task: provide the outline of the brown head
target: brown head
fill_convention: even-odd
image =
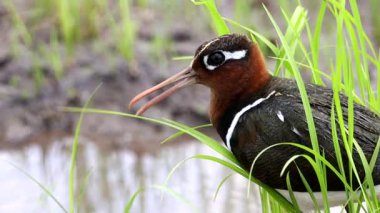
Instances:
[[[220,116],[222,115],[229,105],[244,98],[249,95],[253,94],[265,86],[270,81],[270,74],[267,72],[264,59],[257,45],[245,36],[236,34],[230,34],[213,39],[202,44],[196,51],[192,62],[189,67],[159,84],[137,95],[130,103],[129,108],[133,107],[138,101],[150,94],[166,86],[173,85],[173,86],[151,100],[138,110],[137,114],[142,114],[149,108],[172,94],[179,89],[186,86],[197,83],[202,84],[210,88],[212,96],[210,110],[210,117],[213,123],[217,122]]]

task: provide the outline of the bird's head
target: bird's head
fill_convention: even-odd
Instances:
[[[189,67],[171,77],[157,85],[140,93],[131,100],[129,107],[131,108],[139,101],[145,97],[166,86],[173,85],[168,89],[148,102],[138,110],[137,114],[142,114],[149,108],[172,94],[179,89],[192,84],[202,84],[210,88],[213,96],[223,96],[236,95],[239,93],[250,93],[258,90],[269,80],[270,76],[266,69],[265,63],[261,53],[257,45],[253,43],[250,39],[243,35],[235,34],[230,34],[215,38],[204,43],[196,50],[194,57]]]

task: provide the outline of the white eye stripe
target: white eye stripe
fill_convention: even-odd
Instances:
[[[222,51],[223,55],[224,53],[225,59],[225,60],[232,59],[240,59],[245,57],[247,52],[247,50],[240,50],[238,51],[230,52],[226,51]]]
[[[225,59],[224,62],[219,65],[219,66],[223,64],[226,61],[231,59],[235,59],[235,60],[244,58],[246,56],[247,50],[240,50],[236,51],[232,51],[234,52],[226,51],[219,51],[224,55]],[[205,65],[208,70],[213,70],[218,66],[209,65],[207,62],[209,55],[207,55],[203,57],[203,61]]]

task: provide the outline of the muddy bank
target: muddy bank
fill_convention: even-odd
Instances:
[[[24,144],[37,142],[36,138],[53,131],[58,135],[72,134],[79,114],[64,112],[62,106],[83,106],[98,85],[100,85],[91,102],[91,107],[126,112],[135,112],[127,110],[127,104],[135,94],[162,80],[168,75],[177,71],[182,66],[173,64],[168,73],[162,73],[151,63],[139,63],[139,74],[131,73],[126,62],[115,54],[113,63],[87,46],[83,46],[77,54],[75,60],[65,72],[63,78],[58,81],[52,76],[48,66],[42,66],[45,78],[40,90],[35,93],[35,86],[32,79],[33,67],[28,56],[22,56],[18,58],[9,57],[8,61],[0,64],[1,99],[0,104],[0,113],[2,118],[0,124],[0,148],[10,148]],[[101,138],[120,144],[126,144],[138,141],[139,143],[167,136],[169,130],[161,126],[153,125],[145,122],[114,116],[106,116],[92,115],[86,117],[82,130],[82,134],[95,138]],[[147,116],[169,118],[196,125],[208,122],[206,114],[207,110],[207,89],[203,87],[196,87],[179,93],[146,113]],[[14,76],[18,76],[18,85],[23,88],[16,89],[9,84]]]
[[[91,107],[133,113],[127,109],[127,104],[135,94],[157,83],[186,66],[190,61],[172,61],[171,58],[176,55],[192,55],[196,47],[204,39],[196,36],[190,28],[183,27],[183,23],[174,25],[165,33],[173,44],[167,49],[158,50],[162,57],[157,59],[152,56],[152,44],[155,32],[155,28],[146,27],[139,29],[135,43],[135,59],[132,64],[127,62],[116,49],[117,42],[109,42],[113,39],[108,31],[101,33],[97,39],[93,39],[77,44],[72,55],[68,54],[61,39],[54,50],[50,45],[44,52],[39,49],[42,44],[48,45],[54,23],[47,23],[39,25],[33,32],[33,44],[29,46],[24,45],[21,40],[19,46],[12,42],[14,30],[11,14],[0,3],[0,33],[2,42],[0,44],[0,116],[0,148],[5,149],[16,148],[33,143],[49,143],[46,138],[67,136],[72,134],[79,115],[75,113],[69,113],[62,110],[64,106],[82,107],[98,85],[100,85],[91,102]],[[113,116],[87,115],[82,128],[82,135],[95,139],[101,144],[108,144],[119,147],[128,147],[140,152],[145,149],[151,151],[157,148],[159,140],[165,138],[173,131],[164,127],[136,120]],[[208,90],[203,87],[195,87],[177,94],[146,113],[146,116],[169,118],[183,122],[190,125],[197,125],[208,123],[207,114],[207,104]],[[54,66],[47,55],[52,54],[53,50],[57,52],[60,57],[63,69],[63,75],[57,79],[54,70]],[[138,13],[140,22],[147,26],[152,26],[158,15],[149,9]],[[22,5],[23,1],[16,1],[15,5],[19,7],[21,16],[27,16],[27,7]],[[208,31],[208,35],[204,37],[212,37],[212,32]]]

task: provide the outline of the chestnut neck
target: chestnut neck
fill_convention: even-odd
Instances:
[[[260,50],[257,45],[253,44],[250,49],[250,61],[248,70],[243,71],[247,74],[242,78],[238,79],[237,81],[232,84],[225,85],[221,88],[211,88],[211,98],[209,115],[212,123],[217,129],[222,117],[226,114],[228,110],[233,109],[234,107],[246,102],[247,100],[258,99],[261,91],[268,85],[270,81],[272,76],[268,73],[265,62],[264,58]]]

